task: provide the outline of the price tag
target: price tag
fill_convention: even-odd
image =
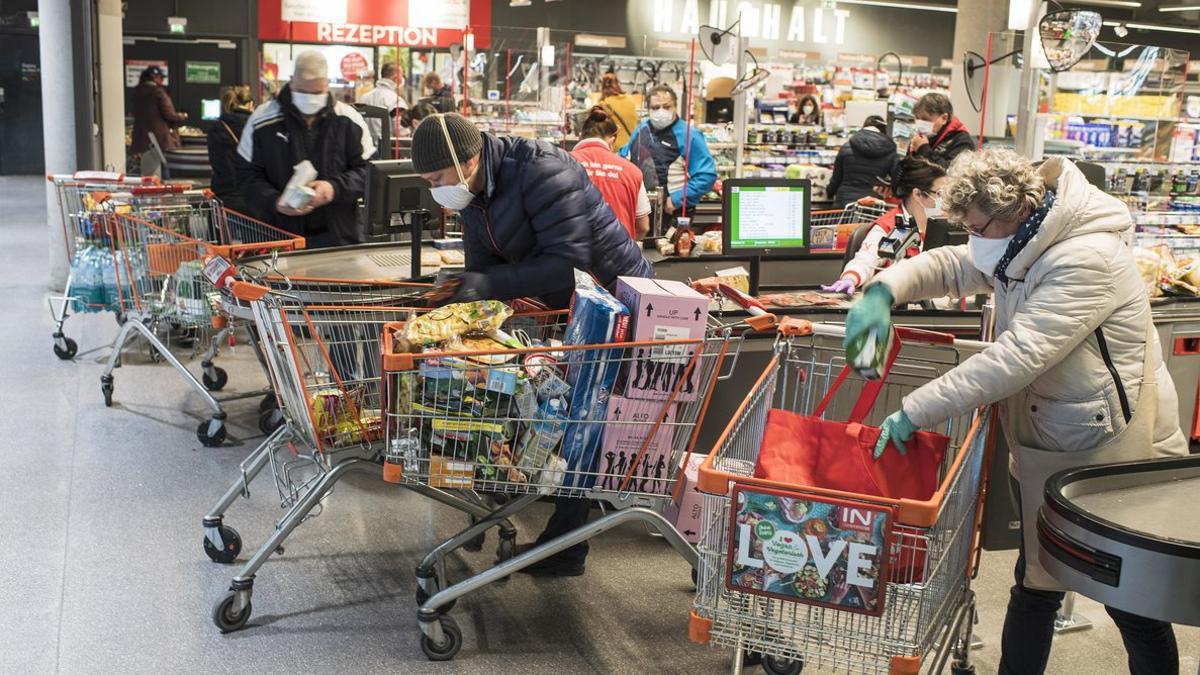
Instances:
[[[206,261],[202,270],[203,275],[217,288],[222,288],[226,281],[234,275],[235,270],[231,263],[220,256],[213,256]]]

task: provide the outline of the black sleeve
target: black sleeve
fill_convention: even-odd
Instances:
[[[332,184],[335,190],[334,204],[354,205],[364,195],[367,178],[368,162],[362,158],[363,150],[361,139],[361,128],[347,117],[348,124],[344,125],[345,141],[344,145],[346,156],[346,167],[344,171],[336,175],[324,178]]]
[[[947,166],[959,155],[965,152],[973,152],[976,148],[976,143],[970,134],[966,132],[962,132],[956,134],[946,145],[943,153],[945,160]]]
[[[521,181],[525,213],[534,232],[538,253],[520,262],[493,266],[487,272],[494,297],[501,300],[530,295],[544,296],[569,290],[574,284],[572,269],[588,270],[591,266],[592,219],[597,212],[610,213],[607,209],[596,210],[594,201],[599,198],[582,167],[568,156],[547,155],[539,158],[535,164],[527,166]]]
[[[241,186],[242,195],[245,202],[257,213],[274,219],[277,212],[276,204],[280,196],[281,191],[273,186],[268,180],[264,163],[264,149],[261,143],[256,142],[253,146],[252,157],[250,161],[234,162],[238,182]],[[243,133],[255,134],[256,130],[248,124]]]
[[[839,151],[836,157],[829,182],[826,188],[826,195],[829,199],[833,200],[843,180],[846,162],[848,161],[850,151],[847,146],[843,146]]]
[[[214,176],[223,176],[229,179],[233,179],[235,174],[234,156],[236,155],[236,145],[223,125],[218,123],[211,128],[207,136],[208,159]]]

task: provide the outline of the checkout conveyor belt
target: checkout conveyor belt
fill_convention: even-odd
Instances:
[[[1045,490],[1045,502],[1040,511],[1037,526],[1042,549],[1040,562],[1053,576],[1069,588],[1095,600],[1132,613],[1174,623],[1200,625],[1200,520],[1191,515],[1200,490],[1200,455],[1098,466],[1064,471],[1048,480]]]

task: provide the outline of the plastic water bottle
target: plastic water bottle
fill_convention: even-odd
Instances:
[[[516,452],[518,468],[531,476],[542,468],[551,452],[557,447],[565,432],[567,421],[567,407],[560,398],[551,398],[541,404],[538,411],[538,419],[527,427],[518,442]]]

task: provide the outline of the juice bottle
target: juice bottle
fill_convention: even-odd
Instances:
[[[694,235],[690,227],[690,218],[684,217],[680,217],[677,223],[678,232],[675,244],[676,254],[681,257],[686,257],[690,256],[694,241]]]

